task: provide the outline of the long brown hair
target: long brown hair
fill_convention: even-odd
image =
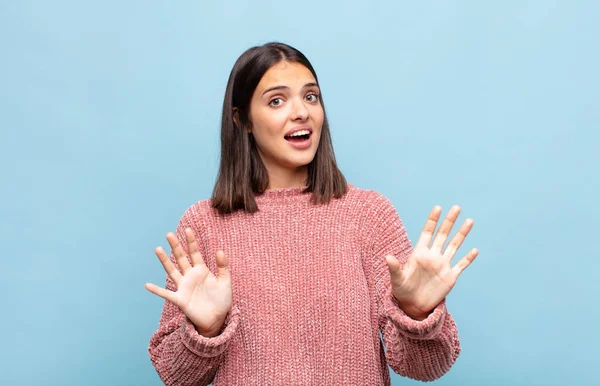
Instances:
[[[240,209],[252,214],[259,210],[254,197],[263,193],[269,185],[268,173],[257,150],[254,138],[247,130],[252,125],[249,118],[250,102],[255,89],[263,76],[269,68],[283,61],[299,63],[309,69],[318,84],[318,79],[315,71],[308,59],[298,50],[286,44],[275,42],[271,42],[260,46],[255,46],[245,51],[236,61],[230,74],[223,103],[221,130],[221,148],[220,165],[211,200],[212,206],[222,214],[228,214]],[[312,161],[308,165],[308,174],[307,187],[304,192],[312,192],[312,202],[316,204],[329,202],[332,197],[339,198],[347,192],[347,182],[336,163],[327,117],[321,91],[319,99],[324,112],[324,117],[319,146]],[[238,126],[233,119],[234,107],[238,111]]]

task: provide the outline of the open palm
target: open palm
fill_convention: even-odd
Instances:
[[[167,238],[181,272],[175,266],[161,247],[157,247],[155,251],[166,272],[177,287],[177,291],[170,291],[147,282],[145,286],[149,291],[177,305],[185,315],[189,318],[199,331],[214,335],[218,332],[232,304],[231,280],[227,260],[222,251],[218,251],[216,260],[218,267],[218,276],[213,275],[205,263],[199,251],[197,242],[193,232],[190,228],[186,228],[185,233],[188,245],[188,250],[192,261],[191,265],[183,248],[173,233],[168,233]]]
[[[442,209],[439,205],[432,209],[416,246],[403,267],[394,256],[386,256],[392,287],[392,293],[405,313],[415,319],[422,320],[443,300],[454,286],[459,276],[466,267],[476,258],[478,251],[474,248],[452,268],[450,264],[453,257],[473,226],[473,219],[467,219],[442,253],[442,249],[460,212],[460,206],[453,206],[440,227],[432,245],[430,246]]]

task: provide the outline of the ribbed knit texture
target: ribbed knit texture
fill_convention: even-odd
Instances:
[[[456,325],[443,300],[424,321],[413,320],[401,310],[391,293],[390,277],[385,259],[387,253],[396,256],[403,264],[413,250],[403,224],[391,202],[379,193],[350,185],[347,194],[324,205],[312,205],[309,193],[302,193],[302,187],[270,190],[256,197],[259,211],[251,215],[241,211],[222,217],[211,207],[208,199],[197,202],[187,209],[179,222],[176,234],[187,252],[184,227],[191,227],[195,232],[203,258],[211,271],[217,275],[215,253],[222,248],[228,259],[231,272],[233,304],[220,335],[209,339],[199,335],[189,320],[173,303],[165,301],[158,329],[151,337],[149,348],[150,358],[160,377],[166,385],[281,385],[390,385],[388,365],[399,375],[425,381],[435,380],[445,374],[455,362],[461,350]],[[174,284],[167,276],[166,289],[177,290]]]

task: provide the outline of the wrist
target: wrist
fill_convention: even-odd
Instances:
[[[218,336],[222,331],[223,325],[225,323],[222,323],[215,328],[213,328],[208,330],[204,330],[199,328],[194,324],[195,329],[197,333],[205,337],[211,338],[214,337]]]
[[[403,310],[407,316],[414,320],[420,321],[424,320],[428,317],[430,313],[428,314],[416,314],[408,312],[407,312]]]
[[[221,332],[221,330],[203,331],[197,328],[196,329],[197,333],[205,337],[210,338],[218,336]]]
[[[427,318],[431,313],[431,311],[425,313],[421,311],[416,309],[412,306],[405,303],[403,303],[399,301],[394,297],[394,299],[399,308],[409,317],[414,320],[421,321]]]

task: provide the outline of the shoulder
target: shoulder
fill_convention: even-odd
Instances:
[[[198,201],[197,201],[187,207],[181,216],[180,223],[193,224],[205,223],[207,219],[211,218],[217,215],[217,211],[211,206],[211,199],[203,199]]]
[[[369,240],[370,235],[377,230],[383,228],[387,228],[391,226],[402,226],[402,222],[395,207],[390,199],[382,193],[372,189],[364,189],[351,185],[347,193],[347,199],[353,203],[354,212],[358,220],[359,228]]]
[[[372,247],[376,243],[386,242],[392,237],[404,234],[404,226],[395,207],[389,197],[375,190],[352,187],[349,191],[349,199],[354,200],[360,204],[356,206],[358,211],[356,215],[360,218],[359,223],[359,228],[362,239],[366,246]]]
[[[393,211],[395,212],[395,208],[390,199],[383,194],[375,190],[360,188],[352,184],[349,184],[349,189],[347,193],[347,199],[355,202],[360,205],[362,210],[372,211],[377,213]]]

